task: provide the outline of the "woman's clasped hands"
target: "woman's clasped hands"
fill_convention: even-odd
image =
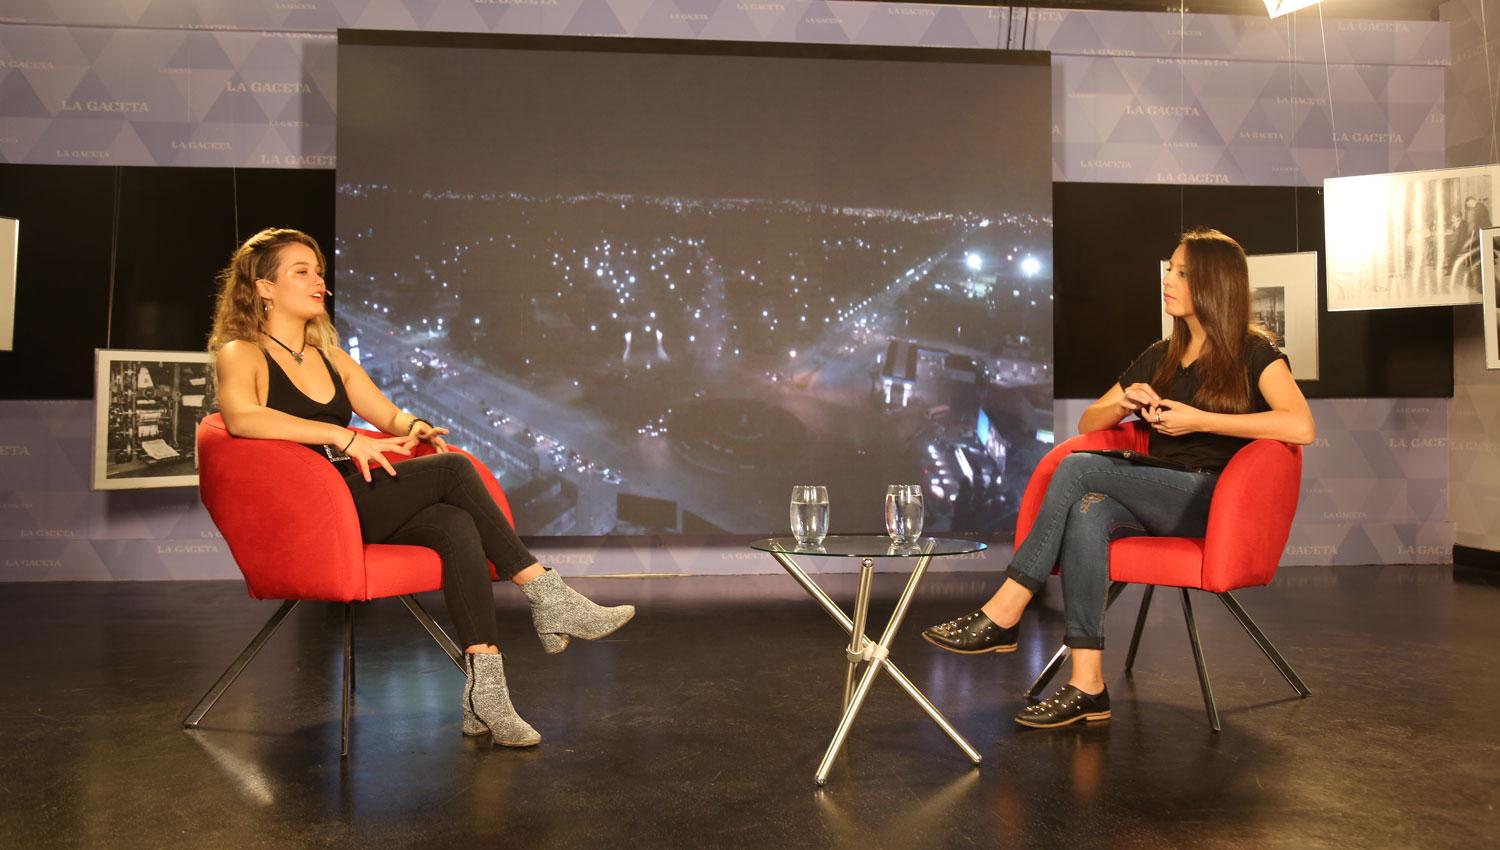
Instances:
[[[1169,436],[1180,436],[1202,430],[1203,411],[1186,403],[1163,398],[1147,383],[1135,383],[1126,388],[1120,403],[1125,415],[1136,413],[1157,432]]]

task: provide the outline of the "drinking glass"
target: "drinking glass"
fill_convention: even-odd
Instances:
[[[888,485],[885,500],[885,522],[887,533],[897,546],[915,543],[921,535],[924,520],[923,497],[920,484]]]
[[[800,547],[813,547],[820,546],[828,531],[829,515],[829,504],[826,486],[817,485],[798,485],[793,487],[790,508],[790,522],[792,534]]]

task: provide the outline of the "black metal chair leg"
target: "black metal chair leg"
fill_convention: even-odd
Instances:
[[[285,600],[241,653],[229,666],[212,687],[208,690],[183,721],[184,728],[195,728],[263,647],[293,609],[299,604],[300,600]]]
[[[349,688],[351,699],[357,698],[357,671],[356,648],[352,638],[352,630],[353,610],[351,602],[348,612],[350,635],[347,647]]]
[[[1206,710],[1212,728],[1215,733],[1220,732],[1222,727],[1214,698],[1207,668],[1194,618],[1188,588],[1181,588],[1182,598],[1182,605]]]
[[[415,619],[419,622],[432,638],[444,651],[461,671],[465,671],[462,651],[457,647],[455,643],[420,604],[413,595],[403,595],[398,597]]]
[[[1216,594],[1225,605],[1251,638],[1299,695],[1304,698],[1310,696],[1310,691],[1305,684],[1266,637],[1229,591]]]
[[[1060,669],[1063,663],[1070,656],[1070,648],[1064,645],[1059,647],[1054,655],[1030,685],[1024,696],[1028,701],[1036,699],[1047,685]]]
[[[1142,600],[1126,660],[1124,669],[1128,673],[1132,672],[1138,648],[1149,609],[1154,593],[1155,585],[1145,585]]]
[[[1065,645],[1060,647],[1034,680],[1025,693],[1024,698],[1028,700],[1035,700],[1061,668],[1062,664],[1070,655],[1070,649]],[[1105,611],[1111,607],[1128,585],[1124,582],[1113,582],[1108,589],[1106,598]]]
[[[1112,582],[1107,591],[1105,610],[1107,611],[1118,599],[1119,597],[1128,586],[1127,582]]]
[[[344,603],[344,626],[343,681],[341,715],[341,758],[347,757],[349,749],[349,736],[352,694],[354,677],[354,664],[353,603]]]

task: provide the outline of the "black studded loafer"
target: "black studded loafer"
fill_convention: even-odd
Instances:
[[[1109,698],[1107,688],[1096,695],[1090,695],[1071,685],[1066,685],[1047,699],[1022,709],[1014,718],[1015,722],[1021,725],[1034,728],[1055,728],[1083,721],[1106,720],[1111,717]]]
[[[1015,651],[1018,644],[1018,628],[1013,626],[1008,628],[997,626],[980,609],[952,620],[926,629],[921,634],[927,641],[945,650],[961,654],[1004,653]]]

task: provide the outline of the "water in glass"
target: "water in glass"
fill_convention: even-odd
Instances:
[[[901,545],[913,543],[921,536],[924,519],[922,491],[919,485],[890,485],[887,489],[885,504],[885,522],[887,531],[894,543]]]
[[[829,521],[829,505],[826,487],[813,485],[797,485],[793,490],[790,508],[790,522],[792,534],[800,546],[819,546],[827,534]]]

